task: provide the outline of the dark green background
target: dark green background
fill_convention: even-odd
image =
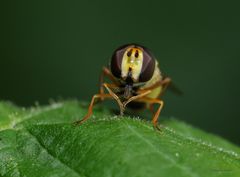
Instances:
[[[158,59],[163,72],[170,76],[183,91],[184,95],[180,97],[174,95],[169,92],[163,97],[166,103],[162,114],[169,117],[173,116],[206,130],[223,136],[236,143],[240,143],[240,124],[239,109],[240,92],[239,76],[240,23],[239,4],[232,1],[221,2],[217,1],[136,1],[92,1],[86,0],[52,1],[46,0],[36,1],[30,0],[14,1],[8,0],[0,3],[1,26],[0,45],[0,99],[14,102],[20,105],[33,105],[36,100],[41,104],[47,104],[50,98],[77,98],[81,100],[90,100],[91,96],[97,92],[98,76],[102,66],[107,64],[113,50],[120,45],[131,42],[139,43],[150,48]]]

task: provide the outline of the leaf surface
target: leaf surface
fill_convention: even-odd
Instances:
[[[94,108],[94,116],[88,121],[80,126],[73,126],[72,122],[81,118],[87,112],[87,107],[75,101],[67,101],[69,102],[56,103],[43,107],[38,107],[27,109],[19,108],[9,103],[1,102],[0,105],[0,176],[30,176],[49,176],[112,177],[164,177],[168,176],[175,177],[197,177],[204,176],[213,177],[217,176],[222,177],[240,177],[240,148],[221,138],[192,127],[182,122],[172,119],[161,122],[161,131],[154,130],[150,122],[130,117],[113,116],[108,110],[100,107]]]

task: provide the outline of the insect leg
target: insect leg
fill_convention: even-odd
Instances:
[[[113,97],[109,94],[95,94],[92,98],[91,102],[88,108],[88,112],[84,117],[83,119],[78,121],[74,122],[74,124],[79,125],[86,121],[92,114],[93,106],[96,99],[99,98],[105,99],[106,98],[111,98]]]
[[[159,99],[156,99],[144,97],[142,98],[141,98],[137,100],[134,101],[148,103],[150,104],[150,108],[151,106],[152,108],[153,104],[159,104],[159,106],[157,110],[154,114],[152,120],[152,122],[155,128],[159,128],[157,126],[159,116],[161,111],[164,104],[164,102],[163,101]]]
[[[163,78],[165,79],[161,81],[162,89],[161,93],[159,94],[162,95],[163,94],[171,82],[171,79],[169,77],[165,77],[167,78]]]
[[[116,100],[119,106],[120,110],[120,115],[123,115],[124,111],[125,110],[123,105],[120,99],[111,89],[111,87],[116,86],[114,87],[118,87],[113,84],[111,84],[103,83],[103,85],[107,90],[112,97]]]
[[[169,84],[170,84],[171,80],[169,77],[164,78],[166,79],[157,82],[150,86],[143,89],[141,90],[151,90],[156,88],[160,86],[164,87],[163,88],[163,91],[166,89]]]
[[[141,90],[147,90],[151,89],[149,90],[156,88],[160,86],[162,86],[162,90],[159,96],[160,96],[164,93],[167,88],[171,91],[175,93],[175,94],[182,95],[183,93],[171,80],[169,77],[166,77],[162,80],[157,82],[151,86],[147,87]]]
[[[127,104],[137,99],[139,99],[145,96],[151,92],[151,90],[146,90],[148,91],[145,91],[141,93],[138,95],[134,96],[130,98],[125,102],[124,101],[123,105],[125,108]]]

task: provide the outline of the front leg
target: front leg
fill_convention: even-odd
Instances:
[[[159,115],[160,117],[160,113],[163,107],[164,103],[162,100],[155,98],[157,99],[152,98],[145,97],[141,98],[135,101],[140,102],[147,103],[151,104],[150,105],[151,108],[154,104],[158,104],[159,106],[157,110],[154,114],[152,120],[152,121],[154,128],[161,129],[157,126]]]
[[[124,109],[127,105],[127,104],[133,101],[141,98],[149,94],[150,92],[151,94],[151,90],[145,90],[147,91],[142,91],[142,93],[137,94],[139,95],[133,96],[123,103]]]
[[[86,121],[87,120],[91,117],[94,104],[95,100],[99,98],[105,99],[107,98],[111,98],[113,97],[109,94],[95,94],[92,98],[91,102],[88,108],[88,112],[87,113],[81,120],[74,122],[75,125],[79,125]]]
[[[119,87],[113,84],[111,84],[103,83],[103,85],[109,93],[117,102],[119,106],[120,110],[120,115],[123,115],[124,113],[125,108],[124,108],[123,104],[118,96],[113,92],[111,88],[114,88],[112,89],[117,88]]]

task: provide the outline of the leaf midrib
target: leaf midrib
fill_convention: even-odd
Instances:
[[[17,116],[13,118],[15,119],[10,119],[10,120],[7,125],[1,126],[0,127],[0,132],[8,129],[16,129],[15,127],[19,124],[23,122],[34,118],[39,115],[43,113],[46,113],[53,110],[57,109],[62,108],[64,104],[62,103],[57,103],[53,104],[47,107],[43,108],[36,110],[38,109],[34,110],[34,112],[33,113],[29,112],[25,113],[26,115],[21,116],[20,114],[21,117]],[[11,114],[7,115],[10,116],[10,115]]]

